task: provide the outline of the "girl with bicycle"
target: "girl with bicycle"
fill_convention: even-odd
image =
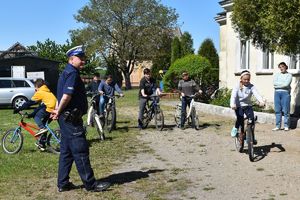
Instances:
[[[239,142],[242,143],[244,138],[245,133],[244,128],[244,116],[245,114],[248,118],[252,119],[252,123],[254,123],[254,114],[252,106],[252,103],[251,98],[253,94],[259,103],[259,106],[263,106],[265,105],[264,101],[262,97],[258,92],[255,86],[252,84],[250,82],[251,75],[249,71],[245,70],[241,72],[240,81],[238,85],[232,90],[230,102],[230,106],[235,112],[237,118],[235,124],[236,125],[232,128],[231,135],[232,137],[236,137],[238,133],[238,131],[239,127],[241,131],[239,135]],[[254,139],[254,140],[256,144],[256,140]]]

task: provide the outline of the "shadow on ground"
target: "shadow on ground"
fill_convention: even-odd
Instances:
[[[103,178],[96,181],[104,182],[108,182],[112,185],[119,184],[117,185],[128,183],[135,181],[139,179],[148,178],[150,174],[157,173],[165,171],[161,169],[152,169],[154,170],[142,171],[134,171],[126,172],[115,174],[113,174],[105,178]]]
[[[272,150],[272,154],[274,152],[276,153],[285,152],[285,148],[280,144],[278,144],[272,143],[271,145],[267,145],[254,147],[254,152],[256,156],[254,161],[257,162],[265,158],[271,151]],[[278,150],[275,150],[276,148]],[[271,149],[275,149],[273,150]]]

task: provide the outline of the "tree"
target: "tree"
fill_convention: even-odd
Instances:
[[[171,48],[172,38],[167,34],[166,33],[163,37],[163,42],[162,42],[157,54],[156,54],[152,60],[153,66],[152,64],[151,72],[152,76],[156,79],[161,80],[162,78],[159,73],[159,70],[162,70],[167,71],[171,64]]]
[[[121,1],[117,0],[90,0],[89,4],[80,9],[75,19],[85,25],[83,28],[71,31],[71,35],[78,40],[84,41],[91,51],[95,52],[105,60],[112,54],[116,56],[117,64],[118,67],[122,72],[125,78],[126,88],[131,89],[130,74],[132,73],[134,65],[138,60],[151,60],[156,53],[162,41],[162,35],[167,33],[171,35],[172,31],[176,24],[178,17],[174,10],[166,7],[154,0],[125,0]]]
[[[218,57],[217,51],[214,45],[212,40],[208,38],[203,41],[198,51],[198,55],[199,55],[208,59],[211,64],[212,68],[212,77],[215,82],[218,82],[219,78],[219,55]]]
[[[27,47],[30,51],[33,51],[37,53],[39,57],[56,61],[60,62],[59,69],[61,70],[65,66],[67,62],[67,58],[65,52],[72,47],[69,41],[67,40],[65,45],[56,44],[56,42],[51,40],[48,38],[43,42],[37,41],[36,45],[32,45]]]
[[[214,71],[208,59],[204,57],[197,55],[191,54],[176,60],[171,66],[165,75],[163,79],[164,85],[164,90],[169,91],[176,90],[178,86],[178,83],[183,72],[188,72],[191,78],[195,80],[196,84],[198,84],[203,92],[201,96],[198,100],[200,100],[203,102],[209,102],[213,91],[217,88],[215,86]]]
[[[37,45],[33,45],[26,47],[31,51],[33,51],[37,53],[39,57],[57,61],[60,63],[59,66],[59,70],[62,71],[65,67],[68,62],[68,57],[67,59],[66,53],[70,48],[75,46],[81,43],[73,43],[75,42],[70,43],[67,39],[66,44],[58,44],[54,41],[53,41],[48,38],[43,42],[37,41]],[[81,72],[83,74],[92,74],[96,72],[96,67],[100,65],[100,62],[95,55],[91,53],[87,53],[88,60],[84,68]]]
[[[180,39],[181,41],[182,52],[182,56],[185,56],[190,54],[194,54],[193,41],[191,34],[187,32],[184,32]]]
[[[178,37],[175,37],[172,42],[171,53],[171,63],[173,63],[178,59],[182,57],[182,50],[181,43]]]
[[[234,0],[232,19],[233,26],[243,40],[251,40],[254,45],[263,49],[264,50],[276,51],[285,54],[296,54],[300,53],[300,16],[299,12],[300,4],[299,0],[288,0],[290,1],[282,0]]]

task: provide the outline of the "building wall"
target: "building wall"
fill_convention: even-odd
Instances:
[[[45,76],[45,81],[48,82],[49,88],[55,95],[56,93],[57,83],[59,75],[58,68],[59,63],[58,62],[44,59],[41,59],[37,57],[16,57],[18,58],[6,59],[1,59],[0,62],[0,71],[6,73],[1,73],[0,76],[3,77],[10,77],[11,75],[11,66],[25,66],[25,72],[34,72],[43,71]]]
[[[219,58],[220,70],[219,75],[220,83],[220,87],[225,87],[231,89],[239,83],[240,77],[240,72],[245,69],[240,69],[241,63],[241,42],[238,33],[235,32],[232,26],[231,20],[231,10],[226,7],[226,23],[220,23],[220,47]],[[252,73],[251,82],[256,86],[259,92],[266,100],[269,106],[273,106],[274,100],[273,101],[274,96],[273,79],[275,73],[279,72],[278,67],[279,62],[286,62],[287,65],[290,66],[290,57],[285,55],[275,54],[274,55],[273,69],[263,69],[263,53],[261,49],[258,49],[249,43],[249,66],[248,70]],[[295,114],[300,114],[300,96],[299,91],[300,73],[300,69],[289,69],[288,71],[293,74],[293,78],[291,86],[292,87],[291,96],[291,113],[297,112]]]

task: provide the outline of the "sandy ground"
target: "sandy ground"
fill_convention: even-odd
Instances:
[[[164,199],[229,199],[300,199],[300,172],[299,167],[300,159],[299,155],[300,149],[300,130],[292,130],[288,132],[281,131],[275,132],[271,132],[272,126],[265,124],[256,124],[256,137],[258,141],[255,150],[257,156],[255,162],[250,162],[246,152],[240,153],[235,150],[234,141],[230,136],[230,132],[233,123],[232,119],[200,113],[200,120],[201,130],[197,131],[191,128],[183,130],[176,128],[173,118],[173,111],[170,110],[165,112],[165,116],[167,128],[160,132],[150,127],[146,130],[142,130],[139,136],[139,140],[151,148],[154,152],[142,152],[136,156],[129,159],[115,170],[114,173],[118,173],[134,171],[146,171],[150,169],[159,169],[163,175],[165,180],[184,181],[184,189],[176,188],[172,189],[167,193],[160,197]],[[147,199],[147,195],[136,189],[136,181],[126,183],[124,190],[125,195],[130,199]],[[159,173],[148,173],[150,181],[155,181]]]

